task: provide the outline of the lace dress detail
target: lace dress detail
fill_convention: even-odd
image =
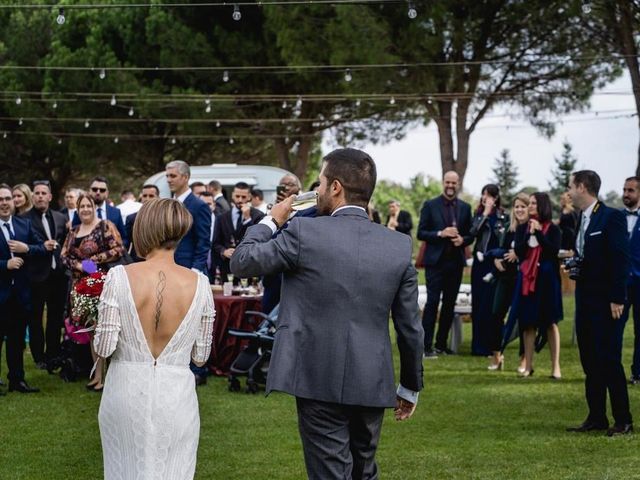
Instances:
[[[215,312],[208,280],[204,275],[198,274],[197,288],[191,305],[185,317],[161,354],[155,360],[150,351],[139,320],[124,267],[118,265],[108,273],[99,305],[99,315],[94,338],[94,347],[101,357],[113,356],[106,379],[98,416],[104,458],[104,479],[109,480],[129,480],[192,479],[195,471],[200,423],[194,377],[189,368],[190,359],[199,362],[205,361],[210,353]]]

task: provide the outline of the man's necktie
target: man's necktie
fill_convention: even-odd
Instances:
[[[98,215],[98,218],[102,220],[103,219],[102,208],[98,208],[97,211]]]
[[[626,210],[625,208],[625,212],[627,216],[634,216],[638,217],[638,210],[632,211]]]
[[[242,221],[242,213],[240,210],[239,212],[235,227],[236,232],[240,231],[243,222]]]
[[[48,240],[52,240],[52,236],[50,226],[47,217],[46,213],[42,213],[42,221],[44,230]],[[51,268],[55,270],[57,263],[56,265],[55,255],[52,254]]]
[[[11,231],[11,226],[8,222],[4,222],[3,225],[7,231],[9,236],[10,241],[11,240],[15,240],[15,236],[12,230]]]
[[[577,241],[577,250],[580,256],[584,254],[584,247],[586,228],[588,217],[583,214]]]

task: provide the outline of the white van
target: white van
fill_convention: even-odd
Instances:
[[[231,199],[231,193],[235,184],[239,182],[245,182],[250,186],[262,190],[264,194],[264,202],[269,203],[274,203],[276,198],[276,187],[282,177],[290,172],[277,167],[257,165],[219,164],[214,164],[206,166],[191,166],[191,175],[189,183],[200,181],[206,185],[212,180],[218,180],[225,190],[227,199]],[[160,197],[166,198],[170,196],[170,191],[166,181],[165,172],[161,171],[153,175],[146,180],[145,184],[154,184],[160,189]]]

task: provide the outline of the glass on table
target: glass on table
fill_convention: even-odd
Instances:
[[[234,275],[232,273],[228,273],[230,274],[227,274],[227,279],[229,283],[230,281],[233,285],[234,279]]]
[[[248,278],[241,278],[240,280],[240,284],[242,288],[246,290],[248,287]]]

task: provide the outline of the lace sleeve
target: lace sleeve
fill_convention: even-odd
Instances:
[[[192,350],[192,359],[195,363],[202,364],[208,360],[211,351],[213,331],[213,327],[215,318],[215,309],[211,290],[207,287],[206,299],[200,322],[198,335]]]
[[[118,341],[118,337],[121,327],[121,322],[116,285],[115,272],[119,269],[112,269],[107,275],[102,292],[98,309],[98,320],[93,341],[95,350],[98,356],[106,358],[110,356],[115,350]]]

